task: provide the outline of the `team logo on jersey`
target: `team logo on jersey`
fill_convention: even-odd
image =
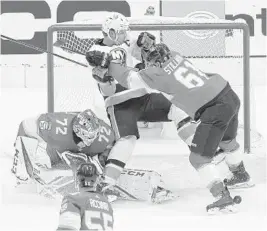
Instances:
[[[39,124],[39,128],[42,130],[51,130],[52,124],[50,122],[44,121],[40,121]]]
[[[126,51],[122,48],[116,48],[114,49],[110,52],[110,53],[112,57],[112,62],[123,64],[126,64]]]

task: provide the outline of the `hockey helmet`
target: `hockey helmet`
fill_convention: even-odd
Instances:
[[[99,120],[95,114],[92,110],[88,109],[80,113],[74,118],[73,123],[73,130],[76,135],[81,139],[86,146],[90,146],[93,142],[99,135],[101,126]]]
[[[147,52],[142,52],[142,55],[145,61],[147,67],[148,66],[156,66],[161,67],[163,63],[164,63],[170,59],[171,57],[171,52],[167,45],[163,43],[159,43],[154,46],[154,48]]]
[[[77,185],[79,189],[83,188],[89,191],[96,191],[100,181],[100,175],[96,167],[93,163],[81,163],[83,164],[79,165],[76,171],[76,187]]]
[[[125,41],[119,41],[120,34],[121,35],[123,35],[124,40],[127,40],[129,30],[129,23],[127,19],[124,15],[121,14],[116,12],[112,12],[106,17],[105,21],[102,25],[102,32],[103,32],[113,41],[118,45]],[[115,38],[111,38],[110,36],[110,32],[112,31],[115,32]]]

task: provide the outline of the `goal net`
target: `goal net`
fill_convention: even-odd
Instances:
[[[161,17],[152,17],[148,16],[140,18],[129,18],[131,30],[130,35],[131,39],[136,39],[140,32],[148,31],[156,36],[158,42],[162,42],[166,44],[173,50],[177,51],[186,57],[190,59],[192,63],[205,72],[218,73],[228,80],[241,99],[242,103],[239,118],[241,126],[239,137],[241,142],[243,142],[245,151],[249,151],[251,143],[250,129],[251,125],[250,111],[250,94],[251,92],[249,80],[249,31],[246,24],[223,20],[187,20],[179,18]],[[103,99],[98,90],[97,85],[91,76],[90,69],[82,66],[53,56],[48,53],[48,111],[79,111],[91,108],[96,111],[97,115],[107,121],[106,113]],[[48,31],[48,48],[50,52],[53,52],[87,65],[84,55],[91,47],[94,43],[95,39],[102,37],[101,28],[102,20],[87,20],[89,21],[61,23],[51,26]],[[166,131],[167,136],[172,136],[170,131]]]

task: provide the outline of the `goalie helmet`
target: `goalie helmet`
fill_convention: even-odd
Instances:
[[[99,135],[101,126],[99,120],[95,114],[92,110],[89,109],[85,111],[80,113],[74,118],[73,123],[73,130],[76,135],[81,139],[86,146],[90,146],[93,142]]]
[[[78,189],[84,189],[87,191],[96,191],[100,182],[100,176],[95,165],[92,163],[81,163],[83,164],[79,165],[76,171],[76,177],[75,175],[76,181],[76,187],[78,187]]]
[[[116,43],[116,45],[120,45],[121,44],[127,40],[129,29],[129,23],[127,19],[124,15],[121,14],[116,12],[111,12],[107,17],[105,21],[102,25],[102,32],[104,32],[110,39]],[[112,31],[115,32],[115,38],[111,38],[110,36],[110,32]]]

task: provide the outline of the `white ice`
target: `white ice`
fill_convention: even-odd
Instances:
[[[212,202],[212,198],[201,183],[194,169],[188,163],[188,148],[175,140],[143,139],[139,141],[132,159],[128,166],[140,168],[153,169],[161,173],[167,185],[179,194],[179,198],[173,201],[159,205],[154,205],[142,202],[114,202],[115,218],[115,226],[117,231],[136,230],[179,230],[183,231],[190,230],[202,231],[219,230],[236,231],[253,230],[258,231],[267,230],[266,205],[266,153],[263,140],[253,139],[253,153],[244,155],[245,164],[256,184],[254,188],[232,191],[232,195],[240,195],[243,199],[242,203],[238,206],[239,212],[235,214],[228,214],[217,216],[208,216],[205,210],[206,205]],[[35,89],[27,88],[23,89],[11,88],[1,89],[1,141],[0,176],[2,185],[1,192],[2,202],[0,212],[0,230],[26,230],[51,231],[56,229],[57,225],[60,202],[49,200],[35,194],[17,193],[12,186],[13,180],[10,171],[12,163],[11,156],[13,152],[12,147],[20,121],[27,117],[46,111],[46,95],[43,89]],[[257,86],[254,90],[254,99],[256,103],[253,107],[255,129],[266,138],[265,86]],[[222,178],[226,173],[226,167],[221,164]]]

